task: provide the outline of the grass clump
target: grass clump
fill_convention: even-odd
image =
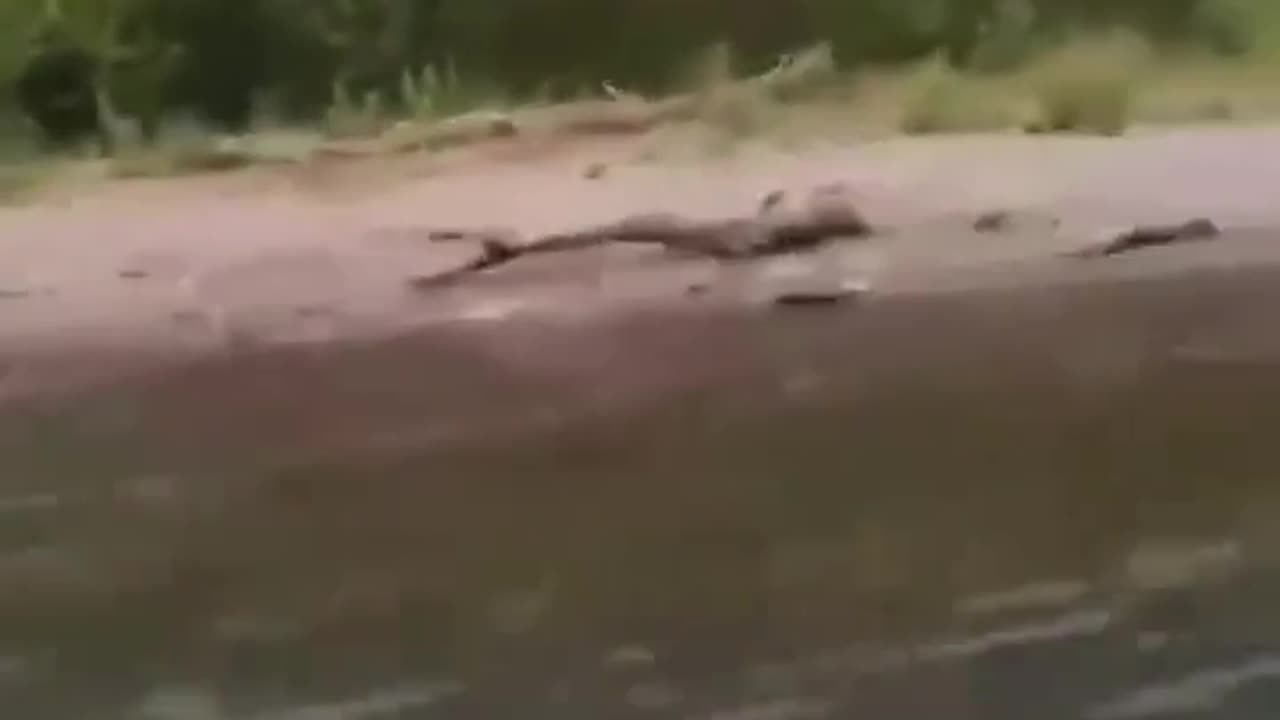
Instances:
[[[799,102],[812,99],[837,88],[841,76],[830,43],[822,43],[782,57],[778,65],[757,80],[775,101],[784,103]]]
[[[726,43],[720,42],[706,47],[694,55],[677,78],[675,84],[676,90],[686,90],[697,96],[706,96],[714,93],[733,81],[734,61],[732,48]]]
[[[779,109],[774,101],[758,89],[747,87],[725,87],[704,98],[699,108],[699,118],[707,125],[731,138],[747,138],[765,131],[777,122]]]
[[[710,127],[726,141],[745,138],[763,131],[773,122],[777,104],[769,88],[765,84],[735,82],[733,50],[726,44],[718,42],[698,53],[688,67],[679,85],[687,87],[692,103],[692,114],[699,121]]]
[[[121,145],[109,159],[108,169],[111,176],[121,178],[154,178],[235,170],[272,159],[256,151],[248,141],[233,137],[220,137],[189,128],[186,132],[175,132],[159,138],[151,144],[133,143]]]
[[[53,161],[45,161],[30,161],[0,164],[0,205],[21,202],[39,191],[54,174]]]
[[[221,147],[215,143],[198,145],[186,145],[181,147],[136,149],[123,152],[112,158],[110,168],[111,176],[127,179],[168,177],[180,175],[227,171],[252,165],[254,160],[249,153]]]
[[[467,114],[481,109],[496,110],[507,105],[504,94],[490,84],[463,79],[453,62],[446,62],[441,71],[434,65],[428,64],[416,73],[406,69],[401,75],[399,91],[399,102],[408,120],[430,121]]]
[[[378,93],[371,91],[365,93],[358,99],[353,96],[347,84],[336,80],[333,84],[331,102],[325,113],[324,124],[325,130],[330,136],[340,138],[372,137],[381,133],[388,125],[388,115],[384,108],[382,98]]]
[[[904,83],[905,96],[902,101],[898,124],[900,131],[909,134],[922,134],[987,130],[1010,126],[1012,117],[1004,95],[991,81],[969,76],[954,69],[942,57],[935,57],[921,64],[909,74]]]
[[[1043,56],[1027,70],[1036,113],[1027,130],[1042,132],[1076,132],[1111,136],[1123,134],[1131,120],[1144,68],[1149,56],[1147,46],[1134,36],[1118,33],[1071,42]]]

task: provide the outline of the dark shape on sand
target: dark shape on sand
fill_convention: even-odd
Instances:
[[[821,307],[839,305],[856,299],[864,293],[860,290],[853,288],[839,288],[827,290],[802,290],[782,292],[772,299],[773,304],[780,307]]]
[[[519,233],[512,228],[494,226],[492,227],[468,228],[448,228],[431,230],[428,234],[428,239],[432,242],[453,242],[464,241],[480,243],[495,242],[514,245],[520,242]]]
[[[1007,211],[999,210],[995,210],[982,213],[975,220],[973,224],[973,229],[978,232],[983,233],[998,232],[1007,228],[1010,222],[1010,216]]]
[[[784,190],[774,190],[762,198],[759,208],[760,214],[764,214],[778,209],[782,204],[787,196]]]
[[[523,254],[523,248],[517,245],[512,245],[497,239],[485,239],[481,245],[482,250],[480,255],[463,265],[438,274],[414,276],[409,279],[410,287],[417,290],[426,290],[449,286],[472,274],[504,264]]]
[[[1121,234],[1112,240],[1100,246],[1087,248],[1073,255],[1084,258],[1107,257],[1143,249],[1180,243],[1206,240],[1218,237],[1221,233],[1219,227],[1209,218],[1195,218],[1182,223],[1166,225],[1143,225]]]

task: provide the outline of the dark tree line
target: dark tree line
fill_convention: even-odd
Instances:
[[[841,66],[901,61],[942,50],[956,65],[970,65],[987,37],[1017,20],[1016,31],[1044,42],[1088,26],[1126,24],[1166,40],[1209,41],[1227,49],[1247,43],[1247,12],[1252,4],[1262,8],[1267,0],[0,0],[10,4],[8,22],[0,7],[0,43],[22,49],[0,57],[0,83],[25,86],[20,102],[30,115],[57,101],[39,95],[71,97],[47,80],[51,65],[68,65],[72,55],[89,60],[92,70],[80,74],[106,93],[117,110],[138,118],[147,132],[163,114],[183,110],[230,131],[245,127],[257,99],[269,97],[283,114],[299,119],[315,118],[331,103],[336,83],[358,96],[375,91],[394,104],[403,72],[430,65],[454,68],[459,76],[501,88],[514,96],[539,92],[561,97],[607,81],[629,89],[653,92],[668,86],[697,51],[722,40],[732,46],[742,72],[754,72],[775,62],[779,54],[818,42],[830,42]]]

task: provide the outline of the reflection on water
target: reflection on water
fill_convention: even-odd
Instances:
[[[1230,668],[1199,671],[1170,682],[1141,687],[1113,702],[1104,704],[1090,711],[1089,717],[1101,720],[1119,720],[1123,718],[1156,717],[1198,711],[1213,711],[1221,708],[1231,693],[1253,682],[1273,678],[1280,678],[1280,657],[1262,657]]]
[[[1086,582],[1071,580],[1039,582],[1005,590],[978,594],[963,598],[954,605],[958,614],[993,614],[1025,608],[1038,607],[1042,608],[1067,606],[1077,602],[1089,592],[1089,586]]]
[[[445,452],[395,452],[286,467],[246,458],[158,452],[150,442],[169,422],[138,389],[98,401],[134,406],[129,422],[94,425],[83,413],[47,409],[7,419],[0,491],[0,698],[32,719],[335,720],[397,718],[936,718],[985,720],[1274,717],[1280,702],[1280,599],[1273,429],[1280,418],[1280,374],[1170,372],[1123,391],[1085,398],[1051,376],[1003,377],[943,391],[887,375],[872,385],[825,384],[823,396],[753,415],[738,401],[691,394],[686,405],[577,424],[565,423]]]

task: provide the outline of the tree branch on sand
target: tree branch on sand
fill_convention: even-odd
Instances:
[[[1067,256],[1084,259],[1110,257],[1139,250],[1188,242],[1195,242],[1217,238],[1222,232],[1211,219],[1200,217],[1175,224],[1153,225],[1140,225],[1100,244],[1094,245],[1070,252]]]
[[[754,216],[708,220],[692,219],[674,213],[650,213],[631,215],[617,221],[562,233],[549,234],[524,242],[514,230],[503,228],[457,228],[432,230],[427,237],[436,242],[474,241],[479,247],[478,255],[460,266],[436,274],[415,276],[408,282],[414,289],[427,290],[452,285],[473,275],[508,263],[531,254],[580,250],[611,242],[655,245],[676,252],[728,261],[745,260],[814,249],[836,239],[862,238],[873,233],[874,229],[857,209],[843,184],[830,184],[813,189],[803,209],[783,208],[781,193],[770,193]]]

